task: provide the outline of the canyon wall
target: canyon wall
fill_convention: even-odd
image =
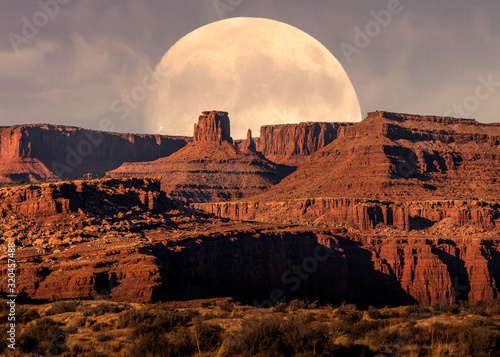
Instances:
[[[424,305],[455,302],[459,300],[476,301],[497,298],[500,281],[500,247],[498,236],[484,233],[465,236],[448,231],[440,234],[407,234],[402,231],[388,234],[350,232],[344,228],[322,227],[221,221],[169,200],[159,189],[159,181],[132,179],[109,179],[83,182],[30,185],[0,189],[0,244],[16,241],[17,285],[20,296],[34,300],[90,298],[105,294],[116,301],[148,302],[229,296],[246,303],[268,306],[284,299],[300,298],[335,304],[345,301],[364,306],[404,305],[417,302]],[[0,287],[5,295],[7,265],[0,269]]]
[[[454,225],[459,228],[470,225],[482,229],[491,230],[500,229],[500,211],[498,205],[477,201],[448,200],[401,202],[366,200],[355,198],[312,198],[310,199],[299,199],[277,202],[233,202],[205,203],[193,204],[195,208],[217,216],[234,220],[269,222],[278,223],[282,222],[305,225],[316,224],[324,224],[328,225],[345,224],[363,231],[372,231],[378,225],[390,226],[403,231],[418,230],[428,228],[445,219],[451,218]]]
[[[171,154],[186,145],[192,139],[183,137],[170,137],[158,135],[144,135],[111,133],[88,130],[74,127],[55,125],[39,124],[41,125],[21,125],[0,128],[0,182],[9,182],[22,180],[31,181],[61,178],[78,178],[88,174],[95,176],[104,176],[106,172],[115,168],[127,161],[151,161]]]
[[[336,138],[339,128],[351,125],[350,123],[310,122],[303,122],[299,124],[265,125],[260,128],[260,136],[256,142],[256,149],[269,159],[280,164],[297,165],[305,162],[310,155],[326,146]]]
[[[498,269],[492,256],[498,256],[500,247],[491,241],[472,238],[433,239],[398,237],[386,238],[341,234],[328,230],[292,230],[280,232],[241,232],[180,241],[175,244],[176,249],[166,250],[160,246],[152,248],[152,252],[158,259],[161,278],[157,293],[171,300],[180,300],[198,297],[230,296],[244,302],[264,306],[274,305],[277,301],[297,298],[317,300],[323,303],[339,304],[343,301],[355,303],[359,306],[407,305],[417,302],[424,305],[493,299],[498,297]]]

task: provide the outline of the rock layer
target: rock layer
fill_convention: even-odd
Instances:
[[[199,118],[198,123],[194,125],[194,142],[204,141],[205,142],[219,142],[225,141],[232,142],[232,139],[230,135],[230,122],[227,112],[213,111],[205,111]]]
[[[244,152],[231,142],[227,113],[215,112],[204,112],[195,128],[195,141],[168,157],[145,163],[126,163],[117,169],[109,172],[110,177],[160,177],[162,181],[162,188],[171,197],[186,202],[226,201],[232,199],[238,199],[255,195],[276,184],[288,173],[279,166],[252,150],[253,146],[250,141]]]
[[[41,124],[39,125],[20,125],[0,128],[0,182],[37,181],[61,178],[80,178],[85,175],[94,176],[104,176],[105,172],[116,168],[126,161],[151,161],[171,154],[186,145],[192,139],[183,137],[172,137],[157,135],[142,135],[109,133],[89,130],[73,127],[54,125]]]
[[[313,153],[322,149],[336,139],[339,128],[351,125],[347,123],[313,122],[303,122],[299,124],[267,125],[261,126],[260,135],[257,142],[257,150],[270,160],[280,164],[295,165],[303,164]]]
[[[116,301],[149,302],[230,296],[243,302],[266,306],[284,298],[289,301],[294,298],[313,299],[326,303],[352,302],[361,306],[374,305],[429,304],[451,302],[459,300],[476,301],[498,297],[500,278],[500,247],[498,237],[488,232],[465,236],[448,231],[443,237],[425,232],[418,234],[394,233],[389,236],[377,233],[359,234],[340,228],[261,223],[224,222],[169,200],[159,189],[159,181],[132,179],[109,179],[19,186],[0,189],[0,244],[16,242],[17,284],[19,295],[36,300],[94,297],[105,294]],[[7,265],[0,269],[0,289],[6,289]]]
[[[500,187],[499,183],[500,169],[498,162],[500,151],[500,124],[482,124],[470,119],[462,119],[422,116],[384,112],[373,112],[360,123],[339,128],[337,139],[323,149],[315,153],[310,160],[285,179],[262,196],[262,200],[269,200],[317,197],[347,197],[408,200],[459,199],[498,202],[500,198]]]
[[[366,200],[355,198],[313,198],[309,199],[300,199],[277,202],[228,202],[195,204],[194,207],[217,216],[234,220],[256,221],[277,223],[281,222],[305,225],[318,224],[327,225],[342,223],[363,231],[371,231],[379,225],[390,226],[403,231],[419,230],[429,228],[446,219],[451,218],[453,224],[457,227],[475,226],[476,228],[488,230],[500,230],[500,211],[498,205],[479,201],[446,200],[394,202],[388,201]]]

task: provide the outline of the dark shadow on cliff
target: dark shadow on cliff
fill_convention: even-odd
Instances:
[[[491,257],[488,259],[488,267],[491,273],[496,288],[500,287],[500,253],[497,248],[492,241],[484,241],[483,243],[485,247],[486,252]],[[499,298],[496,295],[495,298]],[[493,290],[496,291],[496,289]]]
[[[417,301],[402,289],[396,278],[376,270],[371,259],[371,252],[362,248],[360,243],[331,235],[329,242],[331,249],[320,244],[316,235],[311,232],[277,232],[261,234],[236,233],[224,236],[220,235],[193,240],[186,240],[170,246],[156,245],[150,248],[160,267],[161,285],[155,292],[153,299],[157,301],[185,300],[220,297],[231,297],[243,303],[266,307],[281,301],[290,301],[294,299],[307,299],[324,304],[354,303],[360,307],[375,306],[392,306],[413,304]]]
[[[451,282],[452,282],[456,300],[459,301],[468,301],[468,295],[471,289],[470,285],[469,276],[467,270],[465,266],[465,262],[458,257],[450,254],[434,246],[431,248],[431,252],[436,255],[446,266]],[[458,250],[457,255],[461,254]]]

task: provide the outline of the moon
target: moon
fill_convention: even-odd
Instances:
[[[293,123],[308,121],[339,122],[357,122],[361,120],[360,104],[351,82],[341,64],[326,47],[305,32],[282,22],[261,18],[230,18],[203,26],[188,34],[172,46],[157,65],[155,71],[156,87],[151,90],[145,103],[144,122],[146,132],[163,134],[192,136],[194,124],[202,111],[220,110],[229,112],[232,137],[236,139],[245,138],[248,129],[257,134],[262,125]]]

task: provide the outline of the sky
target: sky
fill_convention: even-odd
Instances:
[[[3,4],[0,16],[0,125],[44,123],[78,126],[91,129],[111,128],[118,132],[144,133],[145,129],[143,117],[145,99],[131,101],[126,116],[112,110],[113,104],[150,79],[150,74],[167,50],[186,34],[209,23],[231,17],[262,17],[285,22],[311,35],[324,45],[342,64],[357,93],[363,117],[368,111],[383,110],[410,113],[474,118],[481,122],[498,122],[500,109],[500,22],[496,20],[500,12],[500,2],[496,0],[473,1],[467,0],[374,0],[368,1],[322,0],[111,0],[8,0]]]

